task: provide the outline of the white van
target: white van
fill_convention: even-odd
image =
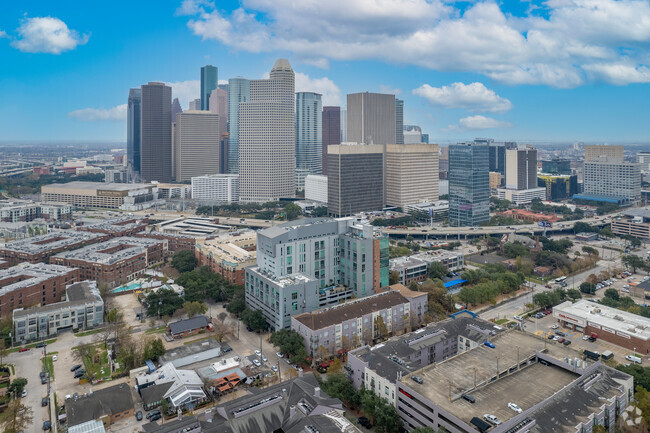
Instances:
[[[518,315],[515,315],[513,316],[514,320],[521,321],[523,321],[523,318],[522,317]]]
[[[635,363],[640,364],[642,363],[642,359],[640,357],[631,355],[626,355],[625,358],[627,360]]]

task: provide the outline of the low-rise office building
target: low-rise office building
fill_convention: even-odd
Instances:
[[[559,432],[573,433],[590,432],[597,425],[603,425],[607,431],[613,431],[618,416],[627,406],[633,392],[633,377],[597,362],[591,363],[578,358],[578,353],[568,347],[519,331],[506,331],[490,337],[489,345],[483,344],[443,361],[418,370],[405,372],[396,384],[397,411],[406,430],[427,426],[436,431],[442,428],[451,433],[471,433],[488,430],[493,433],[529,432],[534,433]],[[521,410],[513,410],[508,403],[515,403]]]
[[[212,271],[222,275],[225,279],[233,284],[244,285],[245,267],[256,265],[256,252],[257,232],[250,230],[240,230],[240,231],[228,233],[208,240],[203,240],[196,243],[195,253],[199,266],[208,266]]]
[[[148,227],[148,219],[143,219],[132,217],[124,217],[118,218],[110,219],[93,224],[82,225],[77,227],[77,230],[90,232],[107,234],[112,238],[116,237],[131,236],[143,231]]]
[[[598,339],[609,342],[641,354],[650,354],[650,319],[618,309],[605,306],[589,300],[584,299],[576,302],[566,301],[553,308],[553,316],[566,327],[587,335],[597,334]]]
[[[352,300],[327,308],[297,315],[291,318],[291,329],[297,332],[304,340],[306,349],[310,356],[320,359],[335,355],[341,350],[347,350],[363,345],[371,344],[377,339],[405,332],[411,328],[411,302],[398,292],[388,291],[357,300]]]
[[[643,209],[632,209],[623,213],[624,217],[620,219],[613,219],[611,223],[611,229],[614,234],[631,236],[642,239],[650,239],[650,211]]]
[[[125,383],[98,390],[80,396],[69,398],[65,402],[68,427],[72,427],[92,421],[100,421],[107,427],[114,423],[123,419],[134,418],[134,404],[129,385]]]
[[[464,254],[454,251],[448,251],[440,249],[392,259],[390,259],[390,271],[398,272],[400,277],[400,283],[404,285],[408,285],[412,282],[424,281],[427,277],[428,268],[432,263],[437,262],[442,263],[449,272],[460,270],[464,268]]]
[[[57,334],[60,329],[79,329],[84,330],[103,324],[104,303],[94,281],[84,281],[68,285],[65,289],[65,300],[58,302],[33,308],[20,308],[13,311],[14,342],[18,344],[22,344],[29,341],[48,338]]]
[[[239,200],[239,174],[212,174],[210,175],[197,176],[191,178],[192,186],[192,198],[200,202],[224,204],[235,203]]]
[[[24,308],[55,303],[64,299],[66,286],[79,280],[79,270],[75,268],[40,263],[34,264],[24,263],[0,271],[0,316],[9,315],[15,308]]]
[[[133,279],[142,274],[148,267],[162,262],[167,254],[167,242],[163,240],[131,237],[119,237],[97,244],[91,245],[78,250],[63,252],[51,257],[50,263],[80,268],[80,278],[104,282],[110,286],[117,286]]]
[[[159,202],[157,186],[150,184],[138,184],[91,182],[76,181],[63,184],[42,185],[41,190],[41,196],[44,201],[62,202],[78,207],[107,208],[120,209],[132,211],[146,209]]]
[[[4,247],[0,247],[0,256],[11,265],[15,265],[22,262],[33,263],[47,262],[51,256],[62,251],[68,251],[80,248],[95,243],[107,240],[109,238],[106,234],[65,230],[57,230],[43,235],[39,235],[6,243]]]
[[[520,189],[522,190],[502,188],[497,189],[497,197],[502,200],[507,200],[517,206],[524,204],[530,204],[534,199],[546,200],[546,189],[537,187],[536,188]]]

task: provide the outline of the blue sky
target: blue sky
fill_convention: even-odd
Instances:
[[[296,90],[322,92],[325,104],[345,104],[345,94],[362,91],[396,92],[405,102],[405,124],[418,124],[437,142],[470,139],[477,136],[524,141],[650,142],[650,8],[648,0],[555,0],[459,2],[431,0],[263,0],[223,1],[193,0],[85,2],[67,1],[4,2],[0,22],[0,141],[45,140],[125,141],[125,105],[129,88],[150,81],[168,81],[185,109],[189,100],[198,97],[199,67],[208,63],[218,66],[221,81],[238,75],[256,79],[266,73],[278,57],[288,58],[297,74]]]

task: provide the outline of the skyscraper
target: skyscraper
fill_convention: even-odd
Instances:
[[[474,226],[489,219],[489,147],[487,142],[470,142],[449,145],[449,219],[452,226]]]
[[[192,111],[200,111],[201,109],[201,99],[199,98],[191,101],[189,101],[189,110]]]
[[[201,90],[200,98],[201,102],[200,109],[203,110],[210,110],[210,96],[213,90],[217,88],[218,84],[218,68],[211,65],[207,65],[201,68],[201,84],[200,82]]]
[[[404,101],[399,99],[395,99],[396,106],[395,111],[396,135],[395,144],[404,144],[404,115],[403,117],[404,111]]]
[[[305,176],[309,174],[322,174],[322,102],[320,94],[311,92],[298,92],[296,95],[296,119],[295,123],[296,133],[296,188],[300,189],[304,189],[304,178],[302,175],[298,176],[299,171]]]
[[[239,103],[250,101],[250,80],[240,77],[230,79],[228,89],[228,126],[229,130],[228,157],[228,173],[239,173]]]
[[[332,144],[340,144],[341,140],[341,111],[339,106],[324,106],[322,114],[322,154],[321,158],[322,168],[322,174],[327,176],[327,147]]]
[[[127,111],[127,164],[130,175],[136,175],[140,173],[141,149],[141,114],[142,92],[141,88],[132,88],[129,92]]]
[[[220,140],[219,131],[219,116],[208,111],[187,111],[177,115],[174,130],[174,158],[176,181],[181,182],[189,181],[193,177],[216,174],[219,172],[220,165],[219,156],[220,158],[219,145]]]
[[[342,108],[340,112],[341,116],[340,117],[340,122],[341,130],[340,141],[341,143],[349,141],[347,139],[347,109]]]
[[[385,197],[386,205],[401,207],[426,201],[437,201],[439,197],[438,178],[438,144],[386,144],[385,149]]]
[[[396,103],[394,95],[363,92],[365,93],[347,94],[347,141],[368,144],[395,144],[396,136],[395,125],[396,127]]]
[[[402,132],[402,144],[417,144],[424,143],[422,139],[422,132],[420,127],[416,125],[403,125]]]
[[[171,115],[171,119],[172,123],[176,121],[176,115],[183,112],[182,108],[179,102],[178,98],[174,98],[173,103],[172,101]]]
[[[209,110],[211,113],[219,115],[219,131],[220,137],[224,137],[227,133],[228,113],[228,94],[226,90],[218,88],[213,90],[210,96],[210,108]]]
[[[170,182],[172,173],[171,160],[172,147],[171,128],[171,103],[172,89],[163,83],[157,82],[151,82],[141,87],[142,97],[141,124],[141,153],[140,174],[145,183],[154,180],[162,182]]]
[[[585,162],[590,161],[595,161],[600,160],[604,157],[608,158],[611,163],[615,160],[622,161],[624,157],[624,150],[623,146],[619,145],[584,145],[584,156]]]
[[[534,147],[528,146],[526,147],[506,150],[506,188],[520,190],[524,190],[538,187],[537,180],[537,151]]]
[[[278,59],[271,70],[269,79],[250,80],[250,102],[240,102],[238,115],[239,125],[239,152],[240,202],[264,202],[295,196],[294,180],[295,166],[295,77],[294,72],[287,59]]]

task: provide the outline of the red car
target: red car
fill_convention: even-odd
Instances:
[[[558,341],[558,343],[564,343],[565,339],[564,338],[560,338],[556,341]]]
[[[31,349],[27,347],[23,347],[21,348],[20,348],[18,352],[25,352],[30,350]]]

